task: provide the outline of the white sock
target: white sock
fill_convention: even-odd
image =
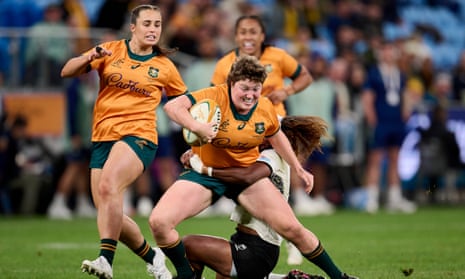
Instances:
[[[376,185],[368,185],[366,188],[368,193],[371,198],[372,196],[372,198],[377,200],[379,197],[379,187]]]
[[[402,194],[402,193],[401,189],[399,185],[392,185],[388,187],[388,200],[391,201],[398,201],[403,199]]]
[[[79,194],[77,197],[77,205],[80,206],[90,206],[90,202],[88,196],[85,194]]]
[[[59,192],[55,193],[53,200],[51,204],[57,206],[66,206],[65,195],[62,193],[57,193]]]

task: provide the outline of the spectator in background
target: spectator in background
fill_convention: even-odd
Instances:
[[[302,4],[304,24],[310,31],[314,38],[321,39],[325,37],[325,34],[320,34],[318,29],[323,26],[323,21],[325,16],[325,12],[327,12],[328,5],[325,1],[311,0],[304,0]]]
[[[428,57],[424,59],[419,63],[418,68],[415,68],[412,63],[413,70],[413,74],[418,77],[423,84],[426,91],[427,90],[432,90],[434,86],[434,82],[436,73],[437,72],[434,66],[434,64],[431,57]]]
[[[354,107],[351,93],[348,86],[349,68],[349,64],[344,58],[335,58],[330,64],[328,76],[332,83],[335,93],[335,97],[336,103],[334,111],[334,127],[335,143],[331,153],[332,165],[334,172],[330,172],[334,175],[332,181],[335,188],[332,203],[340,203],[342,199],[342,194],[346,192],[351,188],[360,185],[355,169],[357,165],[358,146],[357,141],[359,134],[358,128],[360,120]]]
[[[369,68],[373,65],[377,63],[376,51],[380,48],[384,39],[380,34],[371,34],[373,35],[367,37],[366,42],[367,48],[359,55],[358,60],[358,61],[352,63],[361,63],[365,69]]]
[[[369,143],[368,155],[366,167],[365,185],[368,195],[368,200],[365,207],[366,212],[374,213],[378,211],[379,207],[381,184],[382,183],[383,161],[387,154],[387,209],[391,211],[396,211],[410,213],[416,211],[416,205],[403,197],[400,180],[398,172],[398,160],[399,150],[405,135],[405,119],[402,113],[402,96],[406,82],[406,78],[399,69],[397,64],[399,55],[398,50],[392,42],[385,41],[377,52],[377,63],[373,65],[369,71],[365,85],[362,98],[367,125],[371,132]]]
[[[452,72],[453,97],[453,98],[458,104],[465,105],[465,51],[462,51],[462,52],[457,63]]]
[[[299,57],[299,63],[309,69],[314,80],[311,86],[305,88],[301,93],[290,96],[287,100],[289,115],[308,115],[321,117],[328,124],[328,132],[329,138],[322,139],[322,153],[316,152],[312,154],[305,164],[314,176],[315,183],[311,198],[301,189],[291,186],[291,197],[293,204],[293,208],[297,215],[311,215],[332,214],[334,211],[334,207],[326,198],[326,191],[328,183],[328,165],[333,146],[334,132],[334,118],[333,114],[336,103],[336,93],[333,82],[328,78],[328,61],[322,56],[317,53],[310,54],[304,51]]]
[[[404,119],[408,119],[413,113],[422,111],[424,102],[423,101],[425,97],[425,90],[422,82],[418,78],[412,77],[407,80],[405,91],[403,95],[402,114]]]
[[[73,46],[69,37],[70,28],[63,19],[63,10],[61,6],[56,4],[51,4],[45,8],[43,20],[36,23],[29,29],[28,38],[26,49],[25,64],[26,68],[24,80],[27,85],[42,86],[63,86],[63,81],[60,76],[61,67],[74,52]]]
[[[190,55],[197,56],[197,50],[194,46],[196,46],[198,30],[204,23],[206,14],[210,13],[215,11],[212,0],[187,0],[177,5],[176,9],[166,26],[166,33],[165,37],[169,45],[178,48],[182,52]],[[215,29],[219,22],[215,22],[213,29]]]
[[[355,157],[359,170],[361,165],[365,158],[365,141],[366,135],[364,127],[363,114],[363,108],[361,102],[361,95],[365,81],[366,77],[366,71],[363,65],[360,61],[358,61],[349,65],[347,84],[350,96],[351,103],[350,105],[351,109],[355,114],[357,125],[357,131],[359,131],[356,142],[356,150]],[[357,185],[361,185],[358,182]]]
[[[358,55],[356,52],[356,45],[360,40],[359,34],[355,28],[350,25],[343,25],[338,28],[334,41],[336,52],[336,56],[343,58],[350,63],[354,62],[358,59]]]
[[[425,129],[419,129],[421,139],[419,144],[420,156],[420,160],[419,182],[423,191],[427,190],[431,194],[430,197],[433,202],[447,202],[456,203],[459,197],[456,186],[457,171],[463,168],[464,166],[460,158],[460,149],[455,134],[448,129],[447,124],[447,111],[445,107],[438,103],[432,108],[431,115],[431,123],[429,127]]]
[[[342,26],[351,26],[353,21],[353,5],[352,1],[344,0],[336,1],[333,2],[331,11],[328,15],[326,19],[326,24],[328,29],[329,35],[332,41],[335,42],[337,34]]]
[[[415,30],[410,36],[403,40],[401,40],[401,49],[402,55],[407,57],[406,61],[407,64],[404,71],[410,70],[407,67],[415,74],[420,75],[423,79],[424,84],[426,84],[427,88],[431,85],[430,81],[431,81],[432,69],[435,69],[431,67],[432,65],[432,52],[431,48],[427,45],[423,37],[423,34]]]
[[[8,40],[4,38],[0,38],[0,61],[2,61],[2,63],[0,63],[0,86],[3,86],[8,77],[10,65],[9,54],[8,48],[9,50],[8,44]]]
[[[20,142],[26,138],[26,133],[27,121],[23,116],[18,116],[10,123],[7,122],[12,120],[8,119],[7,115],[2,115],[0,141],[0,201],[2,212],[7,215],[12,214],[14,210],[11,200],[10,194],[12,181],[16,179],[20,176],[20,170],[21,168],[18,164],[16,157],[20,151]]]
[[[16,114],[6,118],[4,132],[0,140],[0,155],[3,166],[2,165],[0,176],[0,192],[4,191],[6,199],[5,208],[7,214],[14,213],[29,215],[37,213],[38,205],[40,194],[43,189],[44,183],[48,178],[45,172],[50,155],[43,144],[38,140],[31,138],[27,132],[28,120],[24,115]],[[8,199],[8,193],[14,198],[9,208]]]
[[[304,52],[308,52],[315,47],[312,43],[312,35],[309,28],[305,26],[301,26],[298,30],[296,35],[289,39],[285,38],[275,39],[274,42],[277,46],[287,50],[293,57],[297,57],[300,53]]]
[[[437,72],[433,80],[432,86],[430,90],[431,94],[435,99],[438,104],[442,105],[446,110],[455,104],[454,96],[452,79],[451,75],[447,72]]]
[[[265,12],[263,16],[265,25],[267,26],[267,38],[272,41],[278,38],[283,39],[292,40],[297,34],[300,27],[305,27],[305,20],[302,7],[302,4],[300,0],[276,0],[276,4],[275,4],[273,9],[268,9],[266,14]]]
[[[69,146],[65,154],[65,167],[58,182],[57,187],[47,211],[48,218],[55,219],[70,220],[73,216],[73,212],[69,205],[72,195],[76,194],[75,211],[77,217],[96,217],[95,209],[91,202],[89,190],[90,182],[90,178],[88,166],[90,157],[90,145],[91,117],[97,89],[98,91],[98,80],[94,72],[86,75],[74,78],[68,86],[66,92],[67,110],[67,125],[69,137]]]
[[[27,138],[27,121],[25,117],[21,115],[16,116],[13,120],[6,115],[2,115],[2,122],[0,142],[0,161],[1,165],[0,182],[0,189],[2,192],[2,208],[4,213],[9,214],[13,213],[14,209],[10,199],[11,185],[12,181],[20,177],[21,171],[21,167],[16,159],[21,150],[21,145]]]
[[[360,36],[365,37],[369,36],[372,34],[382,34],[383,30],[383,16],[385,15],[383,9],[383,3],[380,1],[356,1],[353,8],[355,16],[354,17],[356,22],[352,26],[356,29],[355,33],[361,33]]]
[[[333,85],[335,91],[336,97],[336,106],[335,110],[336,126],[336,135],[340,123],[343,127],[345,125],[352,126],[354,121],[353,120],[353,114],[351,106],[351,98],[347,84],[348,70],[348,64],[346,60],[339,58],[337,58],[330,62],[328,76]],[[351,145],[348,141],[344,146],[343,150],[347,150],[347,152],[350,152],[351,147],[348,147]],[[344,140],[350,141],[355,136],[347,136]],[[355,131],[352,127],[350,130]]]
[[[73,50],[77,53],[81,53],[86,50],[90,48],[92,44],[90,36],[90,31],[89,29],[91,25],[89,17],[88,17],[84,8],[84,4],[82,1],[68,0],[64,0],[62,5],[65,14],[64,18],[73,29],[73,34],[75,37],[72,43],[76,45]]]

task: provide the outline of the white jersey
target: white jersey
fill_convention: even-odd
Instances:
[[[290,168],[286,161],[281,158],[273,149],[266,149],[260,153],[260,157],[256,160],[265,163],[271,168],[272,172],[271,176],[269,177],[273,183],[280,191],[283,195],[283,198],[287,201],[289,197],[290,185]],[[255,218],[241,206],[237,205],[231,215],[230,219],[235,222],[255,230],[262,239],[274,245],[280,246],[282,240],[281,236],[265,223]]]

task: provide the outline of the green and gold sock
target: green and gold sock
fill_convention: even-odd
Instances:
[[[113,261],[113,260],[117,246],[117,241],[112,239],[101,239],[100,244],[100,254],[98,255],[105,257],[110,265],[112,265]]]
[[[153,264],[153,259],[155,256],[155,252],[145,239],[142,245],[138,248],[132,251],[140,257],[146,262],[152,264]]]
[[[195,276],[193,269],[190,264],[187,258],[185,248],[181,239],[177,239],[179,240],[168,246],[160,247],[164,253],[171,261],[176,269],[178,278],[191,278]]]
[[[335,278],[341,278],[342,273],[339,269],[334,263],[322,246],[320,242],[315,250],[307,254],[303,254],[303,256],[313,263],[319,267],[330,276],[330,278],[334,279]]]

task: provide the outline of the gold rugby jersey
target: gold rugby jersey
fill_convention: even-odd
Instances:
[[[90,63],[91,68],[98,71],[100,79],[99,93],[95,103],[93,119],[92,141],[110,141],[117,140],[126,135],[138,136],[158,144],[158,134],[156,128],[156,109],[160,102],[164,91],[169,98],[187,93],[187,88],[174,64],[168,57],[155,53],[143,56],[136,55],[129,50],[128,39],[103,43],[102,47],[112,52],[112,56],[106,56],[100,59],[96,59]]]
[[[207,98],[215,100],[220,106],[222,117],[217,136],[211,142],[198,147],[193,147],[193,151],[200,156],[205,165],[216,168],[233,167],[243,167],[253,164],[259,156],[259,145],[263,142],[264,138],[272,136],[280,130],[280,123],[271,101],[264,97],[260,97],[258,102],[247,115],[242,115],[238,114],[230,100],[230,96],[229,87],[225,84],[220,85],[195,91],[188,95],[193,103]]]

